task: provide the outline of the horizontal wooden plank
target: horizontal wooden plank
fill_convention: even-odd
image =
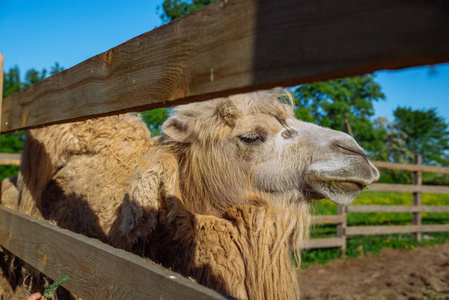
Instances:
[[[2,112],[1,131],[5,132],[47,124],[77,120],[129,111],[139,111],[205,99],[278,86],[290,86],[308,82],[361,74],[383,69],[394,69],[449,61],[449,11],[444,0],[393,0],[389,1],[363,0],[354,1],[350,0],[333,1],[321,0],[223,0],[137,37],[27,88],[4,99]]]
[[[372,161],[372,162],[375,166],[379,168],[383,168],[391,170],[417,171],[423,172],[440,173],[445,174],[449,174],[449,167],[445,167],[433,166],[426,165],[408,164],[396,163],[377,161]]]
[[[321,215],[319,216],[313,216],[312,219],[312,223],[315,224],[336,224],[345,222],[345,216],[341,215]]]
[[[0,165],[20,165],[20,154],[1,153],[0,154]]]
[[[401,233],[424,232],[444,232],[449,231],[449,224],[445,224],[443,225],[415,225],[393,226],[350,226],[346,228],[346,235],[366,235],[389,234]]]
[[[347,207],[347,212],[432,212],[449,213],[449,206],[408,206],[386,205],[351,205]]]
[[[0,206],[0,245],[51,278],[57,281],[67,274],[71,279],[62,285],[83,299],[229,299],[205,287],[198,285],[176,273],[167,270],[147,260],[121,250],[117,249],[93,239],[50,225],[46,222],[35,220],[29,217]]]
[[[342,238],[336,237],[334,238],[327,238],[313,239],[309,240],[308,247],[309,248],[311,249],[316,248],[323,248],[342,247],[345,243],[345,238]]]
[[[428,193],[432,193],[449,194],[449,186],[442,186],[420,185],[416,185],[396,184],[392,184],[377,183],[369,185],[369,191],[377,191],[400,192],[415,192]]]

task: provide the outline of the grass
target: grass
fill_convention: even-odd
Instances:
[[[65,276],[59,281],[57,281],[50,285],[49,288],[46,289],[43,295],[43,297],[47,299],[50,298],[61,284],[71,279],[67,276]]]
[[[399,234],[367,236],[349,236],[347,242],[347,249],[346,254],[348,258],[354,258],[364,254],[371,253],[375,254],[379,253],[381,249],[386,247],[396,249],[412,249],[419,246],[431,244],[440,244],[449,241],[449,232],[438,232],[434,233],[423,233],[421,244],[412,239],[412,234]],[[412,213],[348,213],[347,218],[348,226],[402,225],[412,225]],[[412,193],[374,192],[367,191],[358,196],[353,203],[353,205],[412,205]],[[333,259],[340,257],[340,250],[336,248],[329,249],[314,249],[303,251],[301,255],[302,267],[305,268],[312,264],[320,263],[324,264]],[[317,224],[313,226],[311,233],[311,238],[318,238],[335,237],[336,233],[336,224]],[[449,206],[449,194],[422,194],[422,205],[436,205]],[[449,213],[422,213],[422,224],[449,224]],[[320,201],[315,204],[314,211],[314,215],[332,215],[337,213],[337,205],[329,201]]]

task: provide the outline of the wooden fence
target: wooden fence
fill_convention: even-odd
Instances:
[[[393,0],[389,1],[363,0],[356,1],[296,0],[223,0],[139,36],[14,94],[3,100],[0,118],[1,133],[131,111],[140,111],[196,101],[204,101],[215,97],[279,86],[290,86],[308,82],[361,74],[383,69],[395,69],[421,65],[449,62],[449,9],[444,0]],[[67,274],[73,279],[63,284],[66,288],[84,299],[124,298],[131,299],[225,299],[222,295],[198,285],[176,274],[160,268],[141,258],[93,240],[24,216],[0,206],[0,245],[56,281]],[[338,216],[320,218],[332,221],[339,220],[339,240],[342,245],[348,231],[342,213]],[[423,188],[415,186],[416,192],[424,192]],[[0,67],[4,57],[0,54]]]
[[[313,218],[313,223],[318,224],[337,224],[337,228],[336,237],[316,239],[312,239],[310,243],[310,248],[320,248],[339,247],[343,257],[345,254],[347,236],[354,235],[373,235],[403,233],[413,233],[413,237],[418,241],[421,241],[421,233],[426,232],[436,232],[449,231],[449,224],[427,225],[421,225],[421,212],[434,212],[449,213],[449,206],[427,206],[421,205],[421,193],[436,193],[449,194],[449,186],[428,186],[422,185],[422,172],[429,172],[449,174],[449,167],[426,166],[421,164],[422,158],[418,154],[415,158],[415,164],[404,164],[384,162],[373,162],[376,167],[393,170],[413,171],[413,185],[397,184],[373,184],[369,186],[369,191],[409,192],[413,194],[411,206],[386,205],[362,205],[338,206],[338,210],[337,215],[319,216]],[[380,212],[394,212],[392,213],[406,212],[411,213],[412,221],[412,225],[394,226],[347,226],[347,212],[357,213]]]

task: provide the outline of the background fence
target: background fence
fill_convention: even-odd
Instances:
[[[422,185],[422,172],[428,172],[449,174],[449,167],[442,167],[422,165],[421,163],[422,159],[420,155],[415,155],[415,164],[404,164],[384,162],[373,162],[376,167],[393,170],[409,171],[413,172],[413,185],[399,184],[392,184],[376,183],[369,186],[369,191],[408,192],[413,193],[412,204],[408,206],[400,205],[362,205],[338,206],[337,215],[330,215],[313,217],[313,223],[318,224],[337,224],[337,228],[336,237],[316,239],[312,239],[310,243],[310,248],[320,248],[339,247],[343,257],[345,254],[347,237],[353,235],[373,235],[403,233],[413,233],[414,240],[421,241],[421,233],[428,232],[436,232],[449,231],[449,224],[427,225],[421,225],[421,212],[432,212],[449,213],[449,206],[427,206],[421,205],[421,193],[430,193],[449,194],[449,186],[430,186]],[[412,225],[392,226],[348,226],[347,221],[347,212],[356,213],[367,213],[374,212],[411,213]]]
[[[384,1],[368,0],[331,2],[324,0],[309,1],[303,0],[223,0],[155,29],[50,77],[3,100],[0,121],[2,133],[46,125],[126,112],[146,110],[279,86],[291,86],[303,83],[373,72],[382,69],[394,69],[449,61],[449,10],[445,1],[433,0],[422,1],[398,0]],[[224,299],[222,295],[205,288],[136,256],[74,233],[35,220],[0,206],[0,245],[54,280],[58,280],[67,274],[72,279],[63,286],[84,299],[122,298],[145,299]],[[322,216],[320,220],[339,223],[338,237],[320,244],[337,244],[344,248],[345,236],[364,231],[346,226],[344,211],[340,208],[339,216]],[[427,191],[425,186],[395,187],[418,193]],[[430,229],[421,225],[413,225],[413,231],[418,233]],[[412,208],[416,214],[428,208],[417,205]],[[0,54],[0,68],[4,57]]]

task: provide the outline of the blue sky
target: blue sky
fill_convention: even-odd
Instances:
[[[23,77],[26,70],[33,68],[40,70],[44,68],[49,69],[56,62],[67,68],[120,44],[138,35],[162,25],[157,8],[163,0],[102,1],[80,0],[67,1],[61,0],[45,0],[41,1],[21,0],[0,0],[0,52],[5,54],[5,71],[17,64]],[[386,101],[375,104],[376,116],[385,116],[392,120],[392,111],[398,106],[410,106],[415,109],[436,107],[441,115],[449,122],[449,64],[444,64],[431,67],[427,66],[395,71],[377,71],[377,79],[387,97]]]

